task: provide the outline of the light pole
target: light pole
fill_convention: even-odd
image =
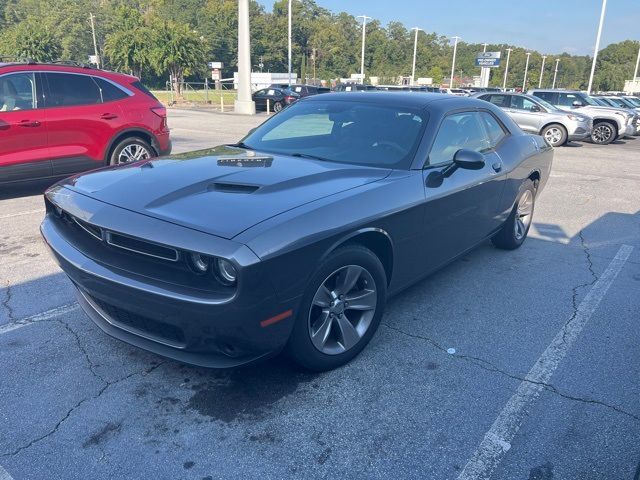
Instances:
[[[524,75],[523,85],[522,89],[523,93],[526,92],[526,86],[528,70],[529,62],[531,53],[527,51],[526,56],[527,56],[526,61]]]
[[[288,0],[288,83],[290,87],[292,82],[291,80],[292,68],[292,0]]]
[[[95,58],[96,58],[96,64],[97,68],[100,68],[100,58],[98,52],[96,36],[94,21],[94,17],[93,13],[90,13],[90,21],[92,32],[93,41]]]
[[[415,80],[416,57],[417,50],[417,47],[418,33],[421,29],[417,27],[415,27],[411,30],[415,30],[414,43],[413,56],[412,69],[411,80],[411,84],[413,87]]]
[[[508,47],[507,52],[507,58],[505,67],[505,71],[503,81],[503,85],[502,87],[503,91],[506,90],[506,86],[508,73],[510,57],[510,55],[513,49]]]
[[[558,70],[558,65],[560,60],[558,57],[555,62],[554,76],[553,77],[552,89],[555,89],[556,81]]]
[[[604,19],[606,11],[607,0],[603,0],[602,5],[601,14],[597,34],[592,63],[587,92],[589,95],[591,92],[596,64],[599,48]]]
[[[361,59],[361,63],[360,76],[361,74],[360,83],[363,84],[364,82],[364,59],[365,51],[366,29],[366,24],[367,20],[372,18],[365,15],[361,15],[356,18],[362,18],[363,22],[362,27],[362,38]]]
[[[543,54],[542,59],[541,70],[540,75],[538,88],[542,88],[542,83],[544,71],[545,63],[547,57],[544,55]]]
[[[449,88],[453,88],[455,69],[455,65],[457,50],[457,46],[458,42],[461,38],[462,37],[455,36],[451,38],[454,40],[454,46],[452,64],[451,77],[450,84]]]
[[[237,98],[235,101],[235,112],[243,114],[255,114],[255,104],[251,97],[251,71],[250,48],[249,0],[238,0],[238,87]]]
[[[637,59],[636,61],[635,68],[634,72],[633,81],[635,81],[638,75],[638,71],[640,64],[640,49],[639,47]]]

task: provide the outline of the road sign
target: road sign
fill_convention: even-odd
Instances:
[[[223,62],[208,62],[208,67],[213,70],[218,69],[222,69],[223,67]]]
[[[480,67],[495,68],[500,66],[501,52],[482,52],[477,54],[475,61],[475,66]]]
[[[216,80],[214,81],[220,80],[221,76],[220,74],[220,70],[216,69],[214,71],[213,69],[211,76],[212,80]]]

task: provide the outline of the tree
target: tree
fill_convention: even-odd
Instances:
[[[152,32],[146,24],[143,16],[137,9],[123,4],[115,11],[115,30],[108,35],[105,41],[105,53],[110,62],[115,68],[129,72],[141,79],[144,68],[150,65],[152,42]]]
[[[170,74],[173,90],[178,97],[182,97],[182,85],[184,81],[184,77],[198,70],[204,70],[206,59],[206,44],[189,25],[168,21],[157,20],[152,23],[153,37],[153,43],[150,53],[150,64],[159,75],[166,72]]]
[[[42,62],[52,61],[58,59],[61,51],[61,46],[58,40],[47,28],[30,21],[26,21],[15,25],[2,34],[2,43],[0,43],[0,49],[3,54],[24,59],[28,58]]]

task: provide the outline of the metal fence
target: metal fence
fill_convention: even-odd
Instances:
[[[234,89],[233,80],[227,80],[215,83],[205,78],[205,82],[180,82],[180,90],[181,94],[178,98],[170,80],[165,83],[164,101],[169,105],[186,104],[202,106],[209,106],[215,110],[223,112],[233,110],[234,105],[234,101],[237,95]]]

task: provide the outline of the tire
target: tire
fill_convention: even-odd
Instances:
[[[283,108],[283,104],[280,102],[274,102],[273,109],[275,113],[276,113],[280,112]]]
[[[146,141],[139,137],[127,137],[118,143],[113,149],[108,161],[109,165],[117,165],[129,163],[135,161],[148,159],[157,156],[154,150]],[[131,158],[130,160],[126,160],[127,156]]]
[[[338,249],[324,260],[313,275],[303,296],[293,330],[286,347],[286,352],[291,359],[303,368],[314,371],[326,371],[344,365],[361,352],[376,332],[382,317],[386,301],[386,292],[387,280],[384,268],[378,257],[370,250],[358,245],[349,245]],[[353,308],[355,300],[361,302],[357,309]],[[352,288],[346,288],[352,281],[356,282]]]
[[[552,124],[545,126],[541,132],[541,134],[550,145],[554,147],[558,147],[564,145],[567,141],[568,136],[566,128],[560,124]]]
[[[616,126],[612,123],[608,121],[600,121],[595,123],[592,130],[591,137],[592,142],[599,145],[605,145],[609,144],[615,140],[617,136],[617,130]]]
[[[494,246],[500,249],[509,250],[513,250],[518,248],[522,245],[526,238],[531,225],[534,211],[536,190],[533,182],[529,178],[521,185],[517,199],[511,213],[499,231],[491,239]]]

